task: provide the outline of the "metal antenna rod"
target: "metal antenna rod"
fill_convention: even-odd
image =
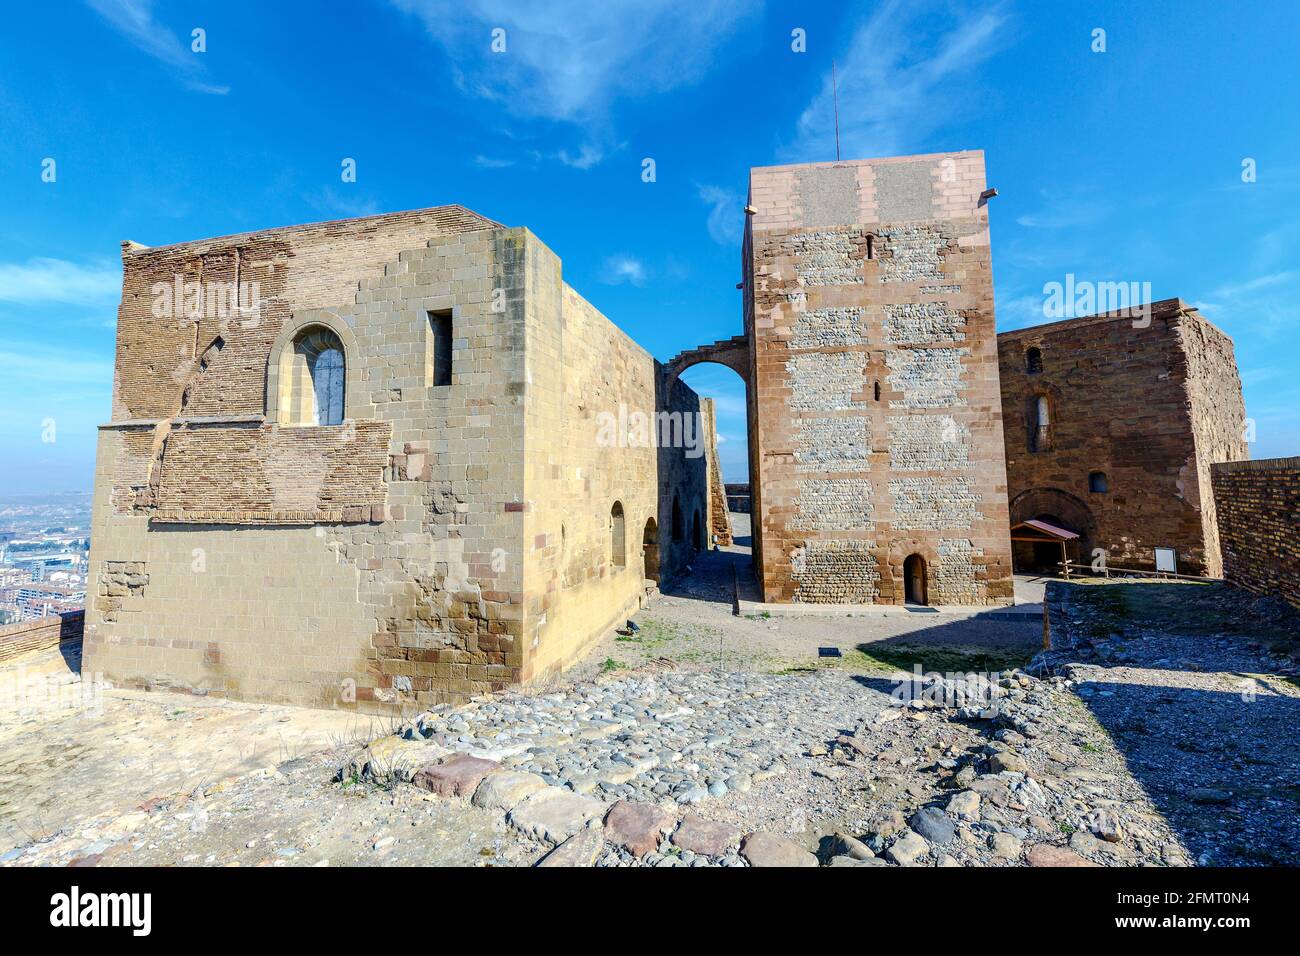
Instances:
[[[833,96],[836,151],[836,158],[837,162],[841,160],[839,131],[838,112],[837,78],[835,61],[833,58],[832,63]]]

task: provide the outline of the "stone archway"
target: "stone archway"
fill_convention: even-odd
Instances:
[[[664,366],[666,388],[670,389],[677,378],[687,369],[695,365],[710,362],[727,366],[737,373],[745,382],[748,388],[750,375],[750,354],[748,336],[740,335],[726,340],[720,340],[710,345],[699,347],[681,352]]]
[[[1013,526],[1027,520],[1041,520],[1078,534],[1077,551],[1071,556],[1072,560],[1086,563],[1091,560],[1092,550],[1096,547],[1097,523],[1086,503],[1071,493],[1055,488],[1037,488],[1024,491],[1009,502],[1010,524]],[[1060,557],[1059,546],[1049,556],[1048,549],[1042,549],[1041,554],[1035,552],[1035,545],[1030,542],[1012,542],[1013,569],[1018,571],[1059,565]]]

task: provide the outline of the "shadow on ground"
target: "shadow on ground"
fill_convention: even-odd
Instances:
[[[1212,865],[1295,865],[1300,859],[1300,748],[1294,733],[1300,711],[1296,680],[1300,612],[1274,599],[1262,598],[1217,582],[1151,582],[1052,585],[1048,598],[1055,633],[1071,643],[1069,656],[1090,665],[1076,692],[1119,751],[1131,772],[1201,864]]]
[[[1300,699],[1260,688],[1249,694],[1176,687],[1097,682],[1086,686],[1094,691],[1084,698],[1090,711],[1109,735],[1129,768],[1198,862],[1211,865],[1294,865],[1300,852],[1300,765],[1292,731],[1300,717]]]

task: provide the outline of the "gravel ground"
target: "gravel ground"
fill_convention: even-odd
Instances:
[[[1294,617],[1219,586],[1158,583],[1050,585],[1054,649],[1028,662],[1041,638],[1040,628],[976,617],[935,623],[912,617],[738,619],[710,591],[726,591],[726,552],[702,557],[694,580],[637,617],[638,631],[607,640],[582,666],[551,686],[514,692],[367,732],[346,715],[107,690],[94,714],[73,708],[6,711],[0,727],[0,819],[11,839],[0,845],[0,864],[383,865],[1016,865],[1155,865],[1296,863],[1300,845],[1297,760]],[[51,679],[73,681],[65,663],[41,662]],[[933,677],[933,671],[979,672],[977,681]],[[903,672],[918,662],[932,675],[916,683]],[[817,646],[841,647],[841,658],[818,659]]]
[[[1282,604],[1257,599],[1223,585],[1147,582],[1141,584],[1053,585],[1050,598],[1057,650],[1044,657],[1055,670],[1081,682],[1076,689],[1088,712],[1113,741],[1126,766],[1201,865],[1295,864],[1300,861],[1300,745],[1291,731],[1300,715],[1297,660],[1300,656],[1300,614]]]

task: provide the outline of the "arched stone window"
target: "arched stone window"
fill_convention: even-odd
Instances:
[[[1040,349],[1036,347],[1031,347],[1025,352],[1026,364],[1026,369],[1028,374],[1037,374],[1043,372],[1043,364],[1042,353]]]
[[[283,425],[342,425],[345,413],[345,355],[342,342],[333,331],[322,326],[311,326],[301,331],[294,339],[291,347],[281,351],[279,374],[279,418]]]
[[[1089,491],[1093,493],[1107,493],[1109,489],[1108,486],[1108,479],[1106,473],[1102,471],[1094,471],[1089,474]]]
[[[626,550],[625,525],[624,509],[620,501],[615,501],[611,510],[611,540],[612,562],[615,568],[625,567],[627,559]]]

